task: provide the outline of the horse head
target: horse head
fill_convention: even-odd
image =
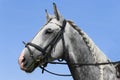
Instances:
[[[21,69],[25,71],[30,73],[31,72],[37,67],[40,66],[44,66],[48,63],[46,62],[52,61],[57,59],[61,59],[65,50],[63,49],[65,49],[64,36],[64,31],[66,24],[66,20],[61,16],[56,7],[55,3],[53,3],[54,11],[54,16],[49,15],[46,9],[46,14],[47,22],[41,30],[40,28],[40,30],[36,35],[31,42],[25,43],[24,41],[25,47],[22,52],[19,58],[18,62],[20,66]]]

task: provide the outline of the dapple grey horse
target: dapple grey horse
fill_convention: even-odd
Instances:
[[[92,40],[87,34],[71,21],[69,20],[65,20],[58,11],[56,7],[55,3],[53,4],[54,8],[54,15],[52,16],[47,13],[47,9],[46,11],[46,15],[47,21],[43,28],[38,32],[31,42],[25,43],[25,47],[22,52],[19,58],[19,62],[18,60],[21,69],[25,71],[30,73],[33,72],[34,69],[39,66],[46,66],[48,62],[56,60],[61,59],[65,60],[67,63],[74,80],[120,80],[119,78],[117,78],[115,65],[111,64],[105,65],[98,65],[90,66],[92,65],[85,66],[73,65],[70,63],[83,63],[87,64],[91,63],[95,64],[98,63],[102,63],[106,62],[110,63],[110,61],[103,53],[95,44]]]

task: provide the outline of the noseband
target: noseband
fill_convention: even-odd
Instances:
[[[57,24],[55,25],[58,25],[61,29],[57,34],[50,42],[48,45],[43,48],[38,45],[35,44],[30,42],[27,43],[23,42],[24,43],[26,48],[27,48],[30,53],[30,58],[31,56],[34,61],[34,62],[38,62],[41,60],[39,59],[35,60],[37,59],[35,59],[33,54],[29,46],[31,46],[38,50],[38,51],[42,52],[42,56],[45,56],[42,58],[46,60],[46,64],[48,60],[45,59],[49,59],[47,58],[51,55],[48,53],[51,53],[53,49],[54,49],[56,45],[59,41],[61,39],[62,39],[63,49],[63,54],[65,51],[65,44],[64,37],[63,32],[64,34],[66,24],[66,20],[64,20],[62,26],[61,26]],[[48,48],[49,48],[49,49],[48,50]]]

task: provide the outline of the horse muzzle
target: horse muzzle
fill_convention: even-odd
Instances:
[[[19,58],[18,61],[18,63],[21,69],[22,70],[28,73],[31,73],[38,65],[38,63],[34,63],[34,61],[32,59],[28,60],[24,55],[24,53],[22,53]]]

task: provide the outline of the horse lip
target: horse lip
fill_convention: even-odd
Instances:
[[[21,63],[20,66],[21,69],[25,71],[28,70],[26,69],[28,68],[24,67],[24,63]]]
[[[20,69],[27,72],[30,72],[28,68],[23,66],[27,65],[22,62],[18,61],[19,65],[20,65]]]

